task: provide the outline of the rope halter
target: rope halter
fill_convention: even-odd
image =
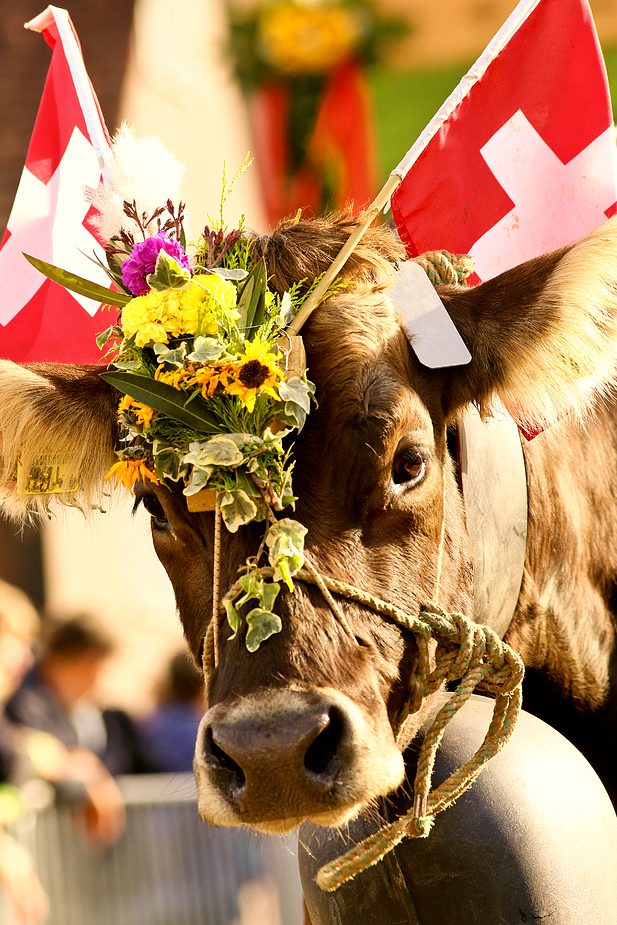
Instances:
[[[418,662],[413,678],[417,683],[397,724],[399,730],[407,717],[418,709],[423,698],[437,691],[447,680],[460,682],[450,698],[437,714],[421,747],[414,784],[414,803],[411,811],[385,826],[334,861],[323,866],[318,873],[317,883],[323,890],[332,891],[381,859],[406,837],[427,837],[436,814],[447,808],[473,783],[486,763],[503,748],[511,736],[521,708],[521,687],[524,670],[521,658],[487,626],[475,623],[459,613],[447,613],[434,603],[423,604],[418,616],[412,616],[392,604],[351,585],[315,573],[315,569],[302,568],[294,577],[307,583],[325,587],[329,593],[354,601],[392,620],[413,635],[418,647]],[[496,696],[492,719],[483,742],[473,756],[444,782],[431,791],[431,780],[437,751],[447,724],[477,688]],[[204,641],[204,667],[209,675],[214,663],[214,629],[211,622]],[[236,582],[221,601],[220,614],[224,614],[224,600],[236,601],[243,591]],[[436,639],[435,668],[431,670],[429,647],[430,639]],[[264,577],[271,577],[273,568],[267,567],[260,570]],[[333,611],[338,621],[342,610],[336,605]],[[346,619],[343,626],[346,633],[350,632]]]

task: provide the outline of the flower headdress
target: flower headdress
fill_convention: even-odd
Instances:
[[[264,538],[256,556],[247,561],[241,580],[244,596],[236,606],[226,601],[228,620],[235,633],[242,623],[237,607],[252,601],[256,604],[247,615],[247,647],[252,651],[282,626],[272,609],[282,582],[293,591],[293,576],[303,564],[304,526],[289,517],[274,516],[293,506],[292,458],[283,438],[301,429],[310,410],[315,386],[307,379],[303,353],[284,331],[306,296],[299,283],[281,296],[269,290],[264,260],[256,260],[242,222],[232,231],[223,225],[223,206],[233,187],[224,177],[219,219],[208,224],[194,244],[187,245],[184,227],[184,205],[169,198],[160,205],[150,190],[141,189],[141,199],[131,196],[133,177],[121,162],[121,151],[138,154],[140,143],[124,128],[114,143],[113,186],[97,190],[92,197],[108,240],[105,248],[107,271],[117,290],[109,290],[36,260],[35,265],[54,280],[122,310],[117,321],[96,338],[113,367],[101,376],[124,394],[118,408],[122,447],[108,476],[132,490],[136,481],[158,483],[167,480],[181,484],[190,511],[219,509],[226,528],[233,533],[249,522],[264,522]],[[275,571],[272,580],[264,580],[257,566],[264,554]],[[158,141],[145,139],[150,150],[155,144],[159,165],[169,155]],[[178,178],[177,162],[171,162]]]

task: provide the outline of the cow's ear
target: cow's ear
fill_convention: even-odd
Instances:
[[[22,519],[29,513],[47,510],[52,500],[85,508],[100,503],[105,475],[114,461],[114,449],[118,439],[116,410],[119,394],[101,379],[99,367],[78,367],[55,364],[21,366],[8,361],[0,361],[0,431],[1,435],[0,504],[5,513],[14,518]]]
[[[617,221],[616,217],[579,243],[532,260],[468,290],[444,287],[439,291],[444,303],[472,355],[470,364],[449,370],[446,401],[449,414],[473,401],[484,411],[490,411],[491,396],[498,395],[516,421],[528,428],[547,426],[569,413],[583,420],[601,397],[613,389],[617,362]]]

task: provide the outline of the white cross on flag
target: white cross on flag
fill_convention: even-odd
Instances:
[[[392,209],[399,233],[411,257],[428,250],[440,249],[473,255],[476,273],[471,282],[489,278],[523,261],[584,237],[617,211],[617,153],[608,82],[592,16],[586,0],[523,0],[397,168],[396,174],[405,177],[392,197]]]
[[[78,40],[67,11],[51,6],[26,26],[43,34],[53,53],[23,172],[0,251],[0,357],[17,361],[100,362],[101,356],[95,342],[96,335],[111,323],[109,310],[48,280],[23,257],[23,252],[108,287],[110,282],[103,270],[91,262],[95,252],[103,259],[103,251],[88,221],[93,211],[85,196],[85,188],[96,188],[105,172],[105,164],[109,154],[109,139],[97,100],[85,69]]]

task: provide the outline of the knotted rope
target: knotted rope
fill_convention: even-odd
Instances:
[[[446,251],[428,251],[414,258],[414,262],[418,263],[425,271],[434,286],[443,285],[460,285],[474,270],[473,258],[467,254],[454,255]]]
[[[309,584],[323,584],[329,592],[357,602],[390,619],[414,635],[418,648],[418,662],[413,678],[415,690],[398,722],[399,730],[408,715],[418,709],[423,698],[437,691],[446,681],[460,681],[457,689],[435,717],[420,750],[414,784],[414,805],[411,811],[385,826],[337,859],[321,868],[317,877],[318,886],[327,891],[332,891],[364,869],[375,864],[406,837],[427,837],[435,816],[448,807],[473,783],[486,763],[503,748],[512,734],[521,706],[521,686],[524,670],[521,658],[486,625],[477,624],[458,613],[447,613],[434,603],[423,604],[418,616],[409,615],[394,605],[351,585],[320,575],[317,581],[313,570],[301,568],[294,577]],[[431,782],[436,754],[447,724],[478,688],[496,695],[492,719],[484,740],[474,755],[445,781],[431,791]],[[212,668],[214,653],[213,629],[210,625],[204,641],[204,664],[209,672]],[[220,602],[223,614],[225,598],[233,603],[244,592],[237,581]],[[431,670],[429,642],[436,639],[435,668]],[[272,577],[273,568],[265,567],[259,570],[263,577]],[[345,632],[350,631],[345,621]]]

